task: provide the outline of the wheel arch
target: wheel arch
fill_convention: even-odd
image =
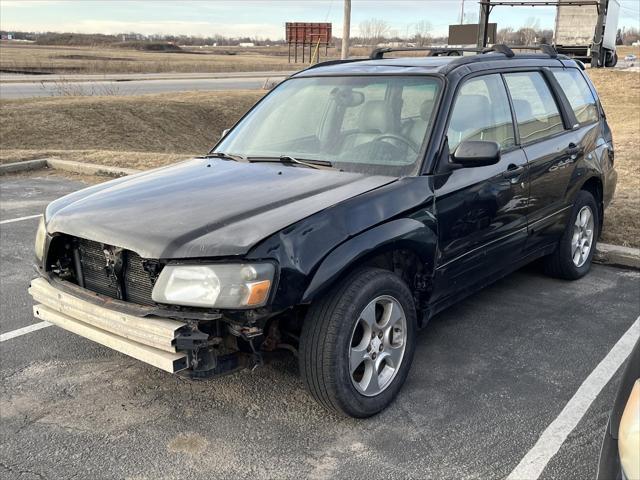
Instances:
[[[430,291],[430,279],[432,275],[437,241],[436,233],[419,220],[408,218],[401,218],[382,224],[346,241],[331,252],[318,267],[302,297],[302,303],[309,303],[321,296],[337,282],[358,268],[365,266],[374,266],[398,273],[408,284],[414,296],[418,300]],[[417,300],[415,308],[421,307]]]
[[[580,187],[579,191],[583,190],[591,193],[596,201],[596,203],[598,206],[598,224],[599,222],[598,229],[599,235],[602,231],[603,220],[604,212],[604,191],[603,182],[601,178],[597,175],[593,175],[584,181]]]

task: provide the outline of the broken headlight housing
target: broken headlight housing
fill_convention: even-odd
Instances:
[[[45,221],[43,216],[41,216],[36,234],[35,241],[35,255],[37,260],[41,262],[44,258],[45,252],[47,234]]]
[[[273,264],[267,263],[243,264],[184,265],[168,265],[161,271],[152,293],[152,297],[155,302],[169,304],[199,307],[229,309],[241,309],[261,307],[267,302],[275,274],[275,268]]]

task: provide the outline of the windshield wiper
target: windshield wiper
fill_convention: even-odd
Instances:
[[[301,165],[311,168],[316,169],[329,168],[333,168],[332,162],[324,160],[320,160],[298,159],[294,157],[286,155],[282,155],[278,157],[248,157],[248,162],[268,162],[277,161],[285,164],[289,163]]]
[[[237,154],[233,154],[222,152],[212,152],[212,153],[205,154],[203,158],[217,158],[236,161],[241,162],[246,162],[248,161],[247,157]]]

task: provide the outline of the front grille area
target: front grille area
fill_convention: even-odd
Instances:
[[[119,275],[114,276],[107,267],[107,258],[104,250],[111,248],[101,243],[77,238],[76,247],[79,253],[84,288],[103,295],[143,305],[154,305],[152,298],[153,283],[151,274],[145,270],[145,262],[139,255],[134,252],[126,250],[121,250],[122,267]],[[153,267],[158,267],[157,262]],[[79,273],[76,271],[76,279]]]

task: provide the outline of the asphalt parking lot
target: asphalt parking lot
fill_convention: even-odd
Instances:
[[[582,280],[570,283],[547,278],[533,265],[510,276],[436,317],[420,334],[412,371],[398,399],[381,415],[364,421],[334,417],[318,406],[304,390],[294,358],[285,353],[261,369],[196,383],[173,376],[55,327],[48,327],[0,342],[0,478],[137,478],[415,478],[498,479],[509,475],[572,398],[580,386],[640,315],[640,273],[598,265]],[[32,275],[32,245],[38,219],[10,220],[39,214],[52,199],[82,187],[80,182],[51,175],[1,177],[0,198],[0,246],[0,335],[38,323],[32,316],[27,287]],[[601,439],[615,391],[618,374],[606,385],[542,472],[541,478],[586,479],[595,475]]]

